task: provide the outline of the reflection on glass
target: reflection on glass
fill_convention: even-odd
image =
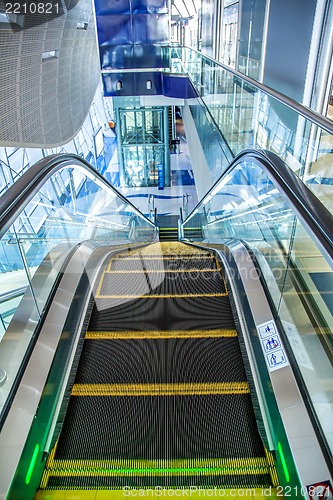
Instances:
[[[286,200],[255,161],[240,161],[231,172],[224,176],[204,198],[183,224],[183,233],[185,239],[210,243],[219,243],[234,238],[243,241],[251,247],[286,334],[287,339],[303,378],[313,407],[329,446],[333,451],[333,370],[332,366],[333,358],[333,270],[302,225]]]
[[[204,111],[198,111],[204,106],[205,114],[208,110],[210,118],[218,128],[225,142],[224,151],[229,150],[235,155],[248,148],[257,148],[269,150],[279,155],[295,173],[300,176],[328,209],[333,213],[332,197],[329,192],[332,181],[330,173],[333,165],[333,136],[303,117],[295,111],[276,99],[232,73],[226,68],[190,48],[177,47],[173,48],[173,59],[182,61],[182,70],[187,72],[201,98],[192,100],[190,107],[194,117]],[[206,139],[205,132],[207,126],[197,128],[210,170],[212,185],[223,174],[228,164],[222,161],[216,169],[216,162],[212,161],[212,156],[218,157]]]
[[[17,372],[38,324],[50,292],[68,252],[82,242],[92,241],[99,246],[125,244],[132,242],[152,242],[155,237],[155,226],[112,188],[92,171],[78,166],[74,168],[68,166],[58,171],[47,180],[38,192],[24,208],[13,224],[0,240],[0,267],[1,273],[0,296],[0,368],[7,372],[7,380],[0,390],[0,409],[4,406]]]

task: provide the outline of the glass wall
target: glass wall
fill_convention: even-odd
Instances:
[[[46,228],[46,224],[50,225],[51,216],[57,206],[62,206],[67,209],[68,200],[74,196],[72,203],[80,206],[91,187],[89,180],[76,171],[69,172],[62,171],[52,177],[36,199],[25,208],[13,229],[14,233],[8,233],[7,239],[2,242],[0,252],[1,287],[0,296],[0,338],[6,329],[28,284],[27,274],[24,270],[24,262],[30,270],[28,276],[33,275],[32,270],[36,270],[35,260],[38,264],[48,247],[45,242],[41,245],[39,241],[40,236],[45,232],[49,233],[50,227]],[[95,166],[99,172],[103,173],[116,147],[116,139],[114,133],[110,130],[99,89],[96,95],[84,124],[76,136],[68,144],[55,148],[26,148],[0,147],[0,196],[36,162],[48,155],[59,153],[73,153],[78,154]],[[20,236],[20,245],[16,243],[14,237],[17,232]],[[97,149],[97,139],[101,140]],[[51,237],[46,241],[52,241]]]
[[[217,58],[223,63],[236,69],[238,43],[239,27],[239,0],[230,0],[223,3],[223,11],[220,20],[220,35],[219,46],[217,47],[218,53]]]
[[[332,134],[316,125],[273,97],[235,75],[219,64],[191,49],[173,49],[183,61],[184,66],[188,73],[200,97],[193,103],[193,114],[197,113],[194,107],[203,107],[209,114],[224,141],[227,148],[235,155],[248,148],[258,148],[276,153],[307,185],[319,198],[332,213],[333,209],[332,198],[330,194],[330,187],[332,183],[333,160],[332,147]],[[223,170],[218,171],[212,166],[212,185],[222,175]],[[202,136],[201,143],[208,149],[210,144]],[[216,165],[210,161],[209,165]]]
[[[163,171],[163,185],[170,185],[169,131],[169,120],[171,119],[168,112],[168,107],[142,107],[140,104],[140,98],[136,97],[122,98],[116,97],[114,101],[117,125],[118,156],[122,182],[123,186],[137,187],[150,186],[157,186],[159,172]]]
[[[151,242],[156,238],[155,226],[132,205],[93,171],[85,167],[67,165],[52,175],[23,209],[15,221],[3,235],[0,241],[1,282],[0,293],[0,366],[7,373],[7,381],[0,392],[0,409],[4,405],[21,363],[38,326],[50,293],[65,260],[71,251],[83,242],[92,242],[95,247],[127,244],[135,242]]]

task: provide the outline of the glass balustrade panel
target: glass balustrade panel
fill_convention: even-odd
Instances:
[[[225,243],[234,239],[243,241],[251,250],[258,265],[258,269],[275,306],[285,332],[286,340],[305,383],[312,405],[331,449],[333,450],[332,428],[333,406],[333,371],[332,367],[333,355],[333,317],[333,270],[321,250],[317,247],[289,204],[256,161],[246,161],[239,163],[210,191],[185,221],[182,228],[185,240],[202,241],[206,243]],[[201,227],[201,235],[197,230]]]
[[[82,167],[67,166],[58,171],[45,182],[39,191],[23,209],[15,221],[0,240],[0,268],[1,272],[0,291],[0,368],[6,372],[6,379],[0,390],[0,409],[4,406],[30,343],[33,339],[50,294],[64,263],[72,250],[84,242],[92,242],[97,246],[105,246],[120,245],[139,242],[152,242],[156,236],[155,226],[132,205],[101,179],[96,177],[93,172]]]
[[[285,104],[237,76],[220,64],[189,48],[175,46],[172,53],[174,61],[181,61],[176,68],[188,74],[199,96],[198,101],[192,100],[191,113],[198,114],[197,106],[204,107],[207,121],[213,123],[219,131],[225,143],[223,148],[224,152],[230,150],[234,156],[246,149],[257,148],[270,151],[278,155],[306,184],[332,213],[333,207],[331,188],[333,181],[331,174],[333,163],[333,135],[319,127]],[[213,152],[213,141],[211,147],[205,133],[207,126],[198,129],[200,141],[203,147],[208,164],[212,167],[211,177],[212,185],[223,174],[227,165]],[[215,161],[211,160],[214,155]]]

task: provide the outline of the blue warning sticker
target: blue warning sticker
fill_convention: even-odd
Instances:
[[[273,371],[283,367],[289,365],[289,363],[281,339],[274,321],[271,320],[257,326],[257,329],[261,343],[262,348],[269,371]]]

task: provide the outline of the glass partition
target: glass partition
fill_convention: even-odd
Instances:
[[[173,67],[174,71],[182,71],[188,74],[200,98],[191,100],[190,109],[194,118],[199,113],[198,108],[203,107],[209,112],[211,122],[217,127],[225,142],[224,151],[229,150],[235,155],[248,148],[259,148],[274,152],[301,178],[331,212],[333,211],[333,198],[331,194],[333,158],[333,134],[319,127],[285,104],[244,79],[232,73],[228,68],[190,48],[174,47],[172,52],[174,61],[180,61],[178,65],[174,62]],[[223,153],[218,160],[220,167],[216,169],[216,163],[209,158],[210,144],[204,132],[208,127],[198,127],[199,137],[205,153],[210,170],[213,185],[227,168],[227,162],[223,161]]]
[[[93,241],[96,246],[120,245],[136,242],[152,242],[156,236],[156,229],[153,223],[149,220],[106,182],[86,167],[74,166],[69,165],[60,169],[47,180],[38,192],[22,210],[19,215],[0,240],[0,268],[1,274],[0,297],[0,370],[5,370],[5,382],[0,388],[0,410],[4,405],[7,397],[45,307],[48,298],[62,265],[69,252],[82,242]]]
[[[182,230],[185,240],[203,240],[207,243],[222,243],[235,238],[243,241],[250,246],[257,260],[260,270],[276,308],[290,346],[303,378],[312,404],[330,447],[333,452],[333,431],[332,427],[333,415],[333,336],[333,275],[332,266],[317,247],[287,200],[274,185],[257,160],[239,161],[230,173],[226,174],[204,198],[183,224]],[[202,231],[201,238],[198,232],[198,226]]]

